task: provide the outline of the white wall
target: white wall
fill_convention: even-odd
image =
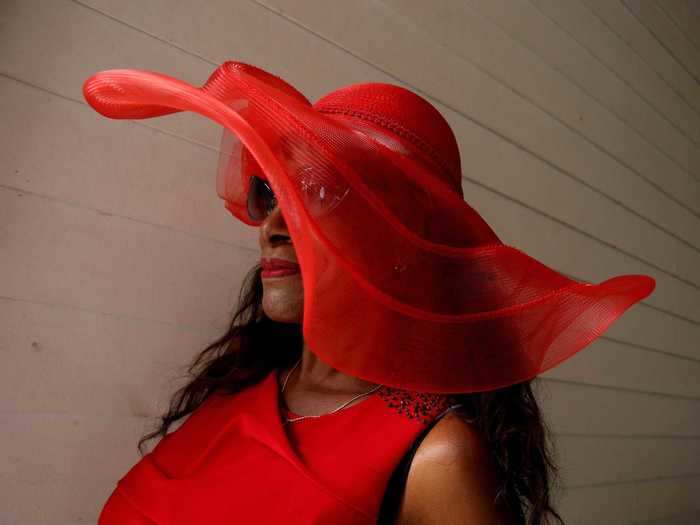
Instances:
[[[657,279],[655,293],[629,311],[585,351],[543,376],[541,399],[559,450],[564,486],[556,501],[568,524],[690,524],[700,511],[700,188],[700,7],[688,0],[496,0],[432,1],[211,0],[207,2],[96,0],[4,0],[0,2],[0,344],[4,363],[0,370],[0,524],[91,524],[118,478],[137,460],[136,441],[163,409],[189,359],[215,337],[227,321],[245,271],[257,262],[257,231],[234,221],[214,192],[219,127],[198,116],[186,114],[144,121],[111,121],[98,116],[82,99],[81,82],[99,70],[123,67],[149,68],[201,85],[216,66],[228,58],[250,62],[284,77],[313,100],[333,89],[357,81],[397,82],[429,98],[450,121],[461,145],[465,196],[505,240],[571,277],[597,282],[619,274],[644,273]]]

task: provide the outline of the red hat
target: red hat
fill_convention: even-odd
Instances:
[[[576,354],[597,338],[631,306],[652,293],[656,281],[647,275],[621,275],[597,284],[574,281],[515,248],[502,243],[485,221],[462,197],[459,149],[449,124],[429,102],[405,88],[385,83],[358,83],[331,92],[312,105],[299,91],[278,77],[252,65],[230,60],[220,65],[201,88],[162,74],[134,69],[103,70],[87,79],[82,90],[89,105],[106,117],[124,119],[149,118],[187,110],[199,113],[224,126],[216,188],[227,209],[238,219],[255,227],[261,223],[248,216],[247,199],[251,173],[269,181],[291,235],[300,266],[304,288],[303,336],[311,351],[333,368],[368,381],[416,391],[447,393],[486,391],[529,380]]]

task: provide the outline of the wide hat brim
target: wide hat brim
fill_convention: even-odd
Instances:
[[[143,119],[184,111],[197,112],[224,127],[216,190],[233,216],[252,227],[261,224],[248,216],[246,205],[250,173],[269,180],[293,241],[304,286],[303,336],[309,347],[321,360],[340,371],[372,382],[421,392],[462,393],[491,390],[529,380],[576,354],[606,331],[627,309],[653,292],[656,282],[648,275],[618,275],[599,284],[574,281],[517,249],[503,244],[481,216],[421,158],[398,145],[400,136],[377,141],[378,127],[370,133],[357,122],[320,112],[303,98],[281,88],[274,75],[245,63],[229,61],[219,66],[201,88],[156,72],[133,69],[102,70],[85,81],[82,93],[89,104],[104,116],[117,119]]]

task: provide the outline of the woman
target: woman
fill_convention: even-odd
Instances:
[[[654,280],[646,276],[620,276],[597,285],[572,281],[516,249],[504,245],[478,214],[463,201],[459,150],[449,125],[428,102],[408,90],[388,84],[356,84],[330,93],[313,105],[286,82],[254,66],[226,61],[200,89],[157,73],[117,69],[95,75],[84,84],[85,97],[96,110],[110,118],[148,118],[184,110],[196,111],[224,125],[217,190],[234,217],[260,228],[261,267],[249,275],[229,331],[203,351],[191,366],[192,381],[176,394],[159,428],[139,442],[161,435],[161,442],[121,479],[100,516],[100,523],[334,523],[545,523],[550,517],[562,522],[550,502],[550,485],[554,471],[545,426],[531,388],[531,379],[580,351],[632,305],[653,291]],[[189,416],[175,432],[167,433],[173,423]]]

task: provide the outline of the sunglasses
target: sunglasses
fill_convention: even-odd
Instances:
[[[324,181],[314,180],[313,171],[311,167],[305,167],[299,170],[298,178],[302,189],[300,195],[310,213],[317,217],[321,217],[334,209],[344,198],[349,193],[349,188],[340,186],[336,187],[325,185]],[[247,200],[247,212],[250,218],[255,221],[263,221],[274,209],[279,204],[271,187],[266,181],[255,175],[251,175]]]
[[[250,178],[250,182],[247,201],[247,211],[252,220],[260,221],[264,220],[273,210],[277,205],[277,200],[269,184],[253,174]]]

